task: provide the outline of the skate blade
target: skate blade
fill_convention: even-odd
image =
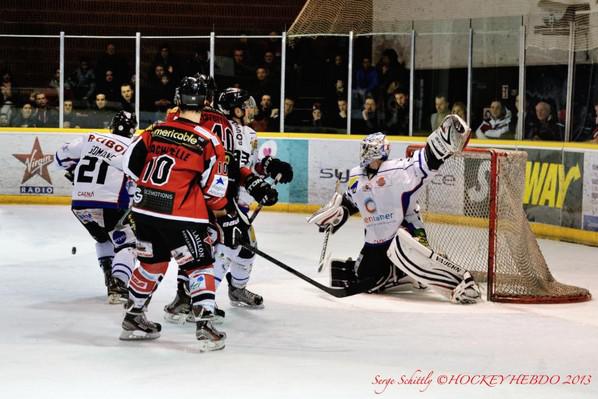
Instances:
[[[231,300],[230,302],[232,306],[249,309],[263,309],[264,307],[264,305],[263,304],[257,305],[251,305],[244,302],[240,301]]]
[[[148,340],[153,340],[159,338],[160,334],[159,332],[153,333],[148,333],[141,331],[137,330],[133,331],[123,330],[120,335],[119,340],[129,341]]]
[[[214,351],[221,350],[225,348],[225,344],[224,340],[216,341],[203,340],[199,340],[198,342],[199,346],[199,351],[202,352]]]
[[[107,300],[108,304],[114,305],[115,304],[122,304],[127,302],[127,298],[124,297],[119,294],[109,294]]]
[[[176,324],[181,325],[185,324],[188,321],[194,321],[193,316],[188,314],[182,313],[173,314],[171,313],[165,312],[164,315],[164,320],[172,324]]]

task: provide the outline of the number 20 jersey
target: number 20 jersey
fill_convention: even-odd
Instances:
[[[129,138],[110,134],[93,133],[71,143],[66,143],[56,152],[55,163],[61,168],[72,171],[74,175],[72,197],[72,206],[88,208],[128,208],[130,200],[128,189],[129,185],[128,179],[123,172],[123,156],[131,142]]]

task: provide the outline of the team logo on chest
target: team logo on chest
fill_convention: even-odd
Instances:
[[[377,209],[377,208],[376,204],[372,198],[366,198],[365,203],[365,209],[370,213],[374,213]]]

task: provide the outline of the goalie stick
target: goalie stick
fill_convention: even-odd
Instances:
[[[329,256],[327,258],[327,251],[328,241],[330,236],[333,229],[332,224],[326,228],[324,235],[321,253],[317,271],[319,273],[322,271],[328,260]],[[340,178],[337,178],[335,185],[335,192],[337,194],[340,183]]]
[[[305,281],[315,287],[335,297],[340,298],[346,297],[362,293],[364,293],[375,285],[375,280],[370,278],[359,282],[357,284],[344,288],[334,288],[326,286],[314,280],[282,262],[254,247],[246,243],[241,242],[240,245],[244,248],[264,258],[274,264]]]

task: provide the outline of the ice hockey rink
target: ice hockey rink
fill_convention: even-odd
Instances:
[[[453,305],[432,293],[401,292],[382,296],[364,294],[337,300],[265,260],[258,258],[249,288],[264,296],[265,309],[252,311],[230,307],[224,286],[217,295],[219,306],[227,312],[222,329],[228,333],[227,347],[221,352],[198,353],[193,324],[180,326],[163,323],[162,338],[147,342],[119,342],[122,307],[106,304],[103,276],[95,258],[94,243],[65,206],[4,206],[0,206],[0,269],[3,281],[0,285],[0,397],[5,398],[288,398],[589,398],[598,398],[598,301],[559,305],[512,305],[485,302],[470,306]],[[314,278],[328,283],[328,274],[315,272],[323,238],[305,220],[306,215],[262,212],[255,223],[261,249]],[[543,240],[539,242],[555,277],[562,282],[583,286],[598,294],[598,248]],[[334,257],[356,256],[361,246],[362,230],[358,219],[353,218],[328,244]],[[149,307],[149,319],[162,322],[162,309],[174,296],[177,270],[172,266]],[[550,382],[530,384],[533,375],[550,377]],[[408,377],[419,384],[398,384]]]

